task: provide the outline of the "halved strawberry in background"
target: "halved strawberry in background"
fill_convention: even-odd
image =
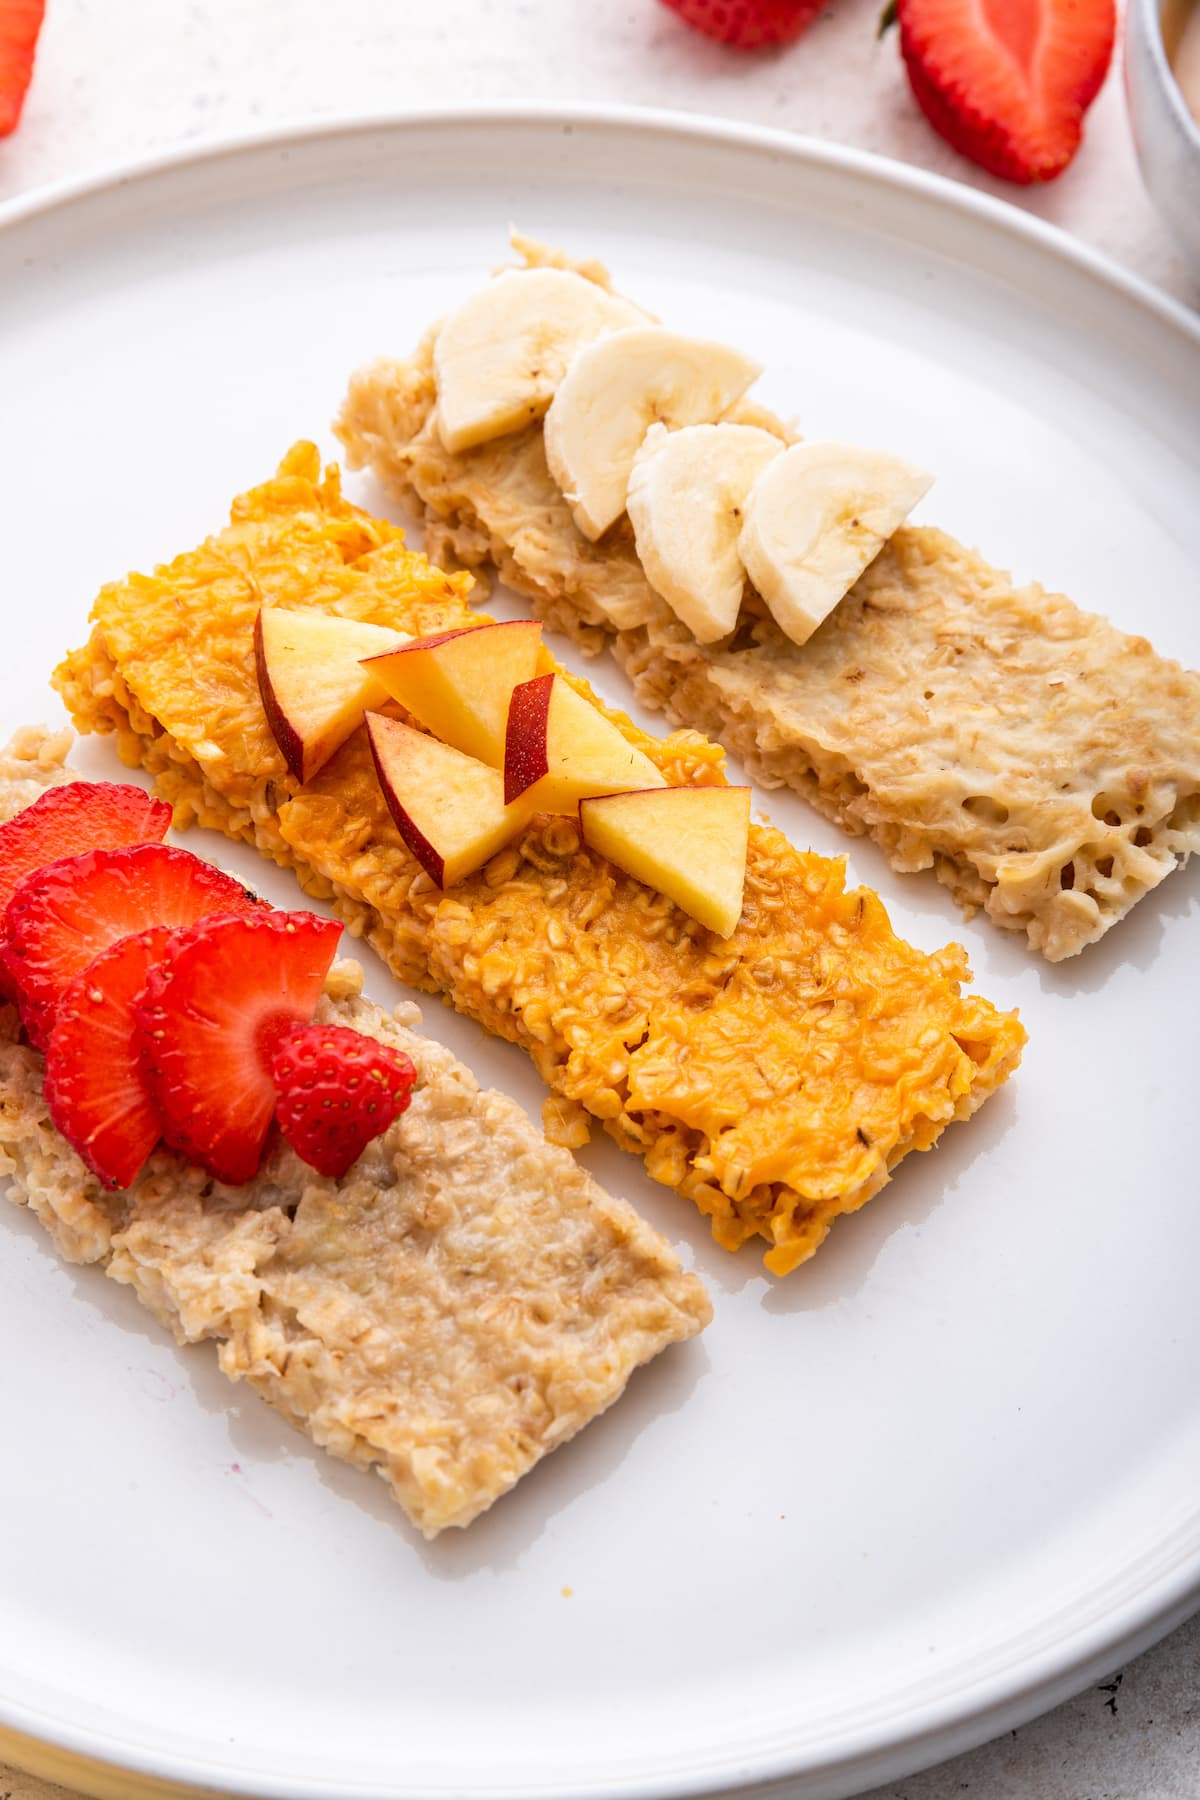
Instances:
[[[163,1120],[163,1140],[220,1180],[236,1186],[255,1176],[274,1116],[277,1095],[269,1067],[282,1028],[311,1021],[342,932],[340,925],[305,912],[263,910],[247,916],[206,921],[173,938],[160,965],[151,971],[136,1010],[150,1090]]]
[[[1051,180],[1069,164],[1081,142],[1084,113],[1099,91],[1111,61],[1116,25],[1115,0],[895,0],[902,52],[914,95],[933,127],[959,152],[997,176],[1021,184]]]
[[[112,942],[156,925],[183,927],[214,913],[241,913],[263,909],[263,903],[233,879],[186,851],[158,844],[96,850],[54,862],[25,877],[10,899],[5,916],[7,935],[4,956],[9,975],[16,988],[22,1021],[35,1048],[46,1047],[58,1002],[69,982]]]
[[[756,49],[782,45],[794,41],[822,10],[825,0],[660,0],[696,30],[717,41],[738,49]]]
[[[52,862],[99,848],[112,848],[143,843],[161,843],[171,825],[171,807],[131,784],[74,782],[47,789],[34,803],[0,826],[0,946],[4,942],[3,912],[19,884],[32,872]],[[14,997],[0,957],[0,992]]]
[[[9,135],[17,126],[32,76],[35,52],[44,16],[45,0],[0,0],[0,138]]]
[[[129,1187],[162,1135],[161,1121],[144,1075],[134,1001],[140,996],[152,966],[160,960],[173,933],[167,925],[118,939],[65,988],[56,1013],[46,1053],[44,1091],[54,1125],[109,1188]]]

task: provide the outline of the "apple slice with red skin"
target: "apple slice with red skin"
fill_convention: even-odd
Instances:
[[[737,927],[742,909],[747,856],[751,789],[743,786],[698,786],[657,788],[581,799],[579,813],[583,840],[625,872],[667,896],[692,917],[722,937],[728,938]]]
[[[324,612],[265,608],[257,615],[254,643],[259,688],[270,729],[292,775],[303,784],[311,779],[362,722],[365,710],[386,703],[388,691],[364,665],[362,658],[397,649],[407,635],[393,629]]]
[[[380,785],[390,812],[407,847],[439,888],[452,888],[484,864],[520,832],[532,816],[528,806],[505,804],[502,772],[398,720],[375,713],[367,713],[367,731]]]
[[[449,746],[499,769],[504,763],[506,724],[510,697],[515,687],[533,677],[539,666],[542,627],[538,621],[527,619],[481,624],[415,639],[394,652],[372,657],[363,664],[416,720]]]
[[[630,743],[621,731],[559,674],[542,674],[514,688],[509,707],[504,768],[506,800],[511,803],[522,797],[536,811],[574,814],[582,797],[666,785],[654,764]]]

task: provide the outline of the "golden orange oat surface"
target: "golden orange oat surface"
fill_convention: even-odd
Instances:
[[[123,760],[150,770],[181,826],[197,821],[246,840],[297,873],[307,893],[331,900],[354,934],[368,938],[400,979],[440,994],[495,1033],[525,1046],[556,1097],[546,1116],[563,1140],[579,1143],[589,1115],[711,1218],[715,1239],[730,1250],[759,1235],[771,1270],[783,1274],[813,1254],[835,1217],[869,1200],[908,1150],[929,1148],[952,1119],[966,1119],[1016,1067],[1026,1035],[1017,1018],[962,990],[969,975],[961,946],[926,955],[897,937],[876,894],[845,887],[844,861],[797,850],[773,828],[751,826],[744,913],[733,937],[723,941],[583,845],[573,820],[545,817],[453,892],[437,891],[402,843],[379,789],[361,728],[306,787],[289,776],[263,714],[254,667],[252,631],[259,606],[313,607],[418,633],[471,622],[468,575],[445,575],[405,548],[400,531],[349,506],[312,445],[297,445],[275,479],[235,501],[229,528],[163,569],[105,587],[95,605],[91,640],[62,663],[54,678],[81,730],[115,732]],[[671,783],[723,781],[720,749],[692,731],[657,740],[610,713]]]

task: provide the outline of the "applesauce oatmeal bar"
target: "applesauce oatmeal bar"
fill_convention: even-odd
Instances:
[[[427,1536],[470,1522],[542,1458],[617,1400],[634,1368],[705,1326],[712,1312],[701,1284],[681,1269],[672,1248],[622,1201],[608,1197],[564,1149],[547,1143],[512,1101],[479,1085],[448,1051],[414,1032],[419,1009],[403,1004],[391,1020],[361,996],[358,964],[344,960],[333,967],[317,1019],[342,1024],[407,1053],[419,1072],[411,1106],[338,1182],[316,1175],[282,1139],[251,1183],[228,1187],[163,1148],[126,1190],[108,1191],[53,1127],[43,1092],[42,1057],[19,1038],[15,1008],[0,1006],[0,1166],[13,1200],[32,1209],[67,1260],[98,1265],[129,1286],[182,1344],[214,1339],[223,1372],[248,1384],[315,1442],[358,1467],[378,1470],[413,1523]],[[69,775],[64,760],[70,737],[26,730],[0,756],[0,820],[8,818]]]
[[[757,1234],[768,1241],[768,1266],[782,1274],[813,1254],[835,1217],[868,1201],[909,1150],[930,1148],[950,1120],[968,1118],[1017,1066],[1025,1034],[1017,1019],[960,989],[969,972],[959,945],[929,957],[896,937],[875,894],[845,888],[843,863],[799,852],[771,828],[751,827],[744,914],[732,938],[720,939],[582,844],[576,821],[545,816],[454,890],[441,893],[405,846],[381,793],[362,725],[306,785],[290,774],[268,726],[255,674],[254,631],[261,606],[310,607],[420,635],[470,623],[468,575],[447,576],[405,549],[401,532],[350,507],[311,445],[299,445],[274,480],[236,501],[229,528],[152,576],[134,575],[100,593],[90,640],[62,663],[54,678],[81,730],[115,733],[122,760],[149,770],[177,821],[217,827],[294,870],[306,892],[331,901],[354,934],[369,940],[400,980],[436,993],[498,1035],[524,1045],[556,1097],[549,1114],[565,1141],[584,1142],[588,1114],[710,1217],[715,1238],[731,1250]],[[659,740],[608,714],[670,784],[721,782],[719,750],[692,732]]]
[[[540,418],[487,440],[449,449],[440,422],[435,329],[409,360],[382,360],[353,377],[337,427],[352,468],[365,466],[426,517],[428,552],[447,566],[491,567],[553,627],[568,632],[591,653],[609,643],[642,702],[719,739],[764,786],[789,786],[853,834],[870,834],[900,871],[932,868],[968,914],[979,908],[1055,962],[1094,942],[1200,844],[1200,678],[1105,621],[1034,585],[1023,589],[941,531],[900,526],[808,641],[793,643],[748,581],[735,627],[717,641],[701,642],[649,581],[625,514],[592,542],[547,463],[546,430]],[[572,269],[609,294],[608,273],[516,239],[528,267]],[[749,423],[791,444],[791,432],[743,398],[715,417]]]

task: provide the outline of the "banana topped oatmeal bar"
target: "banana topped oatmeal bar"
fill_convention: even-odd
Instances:
[[[649,581],[624,513],[594,542],[583,534],[549,465],[542,420],[465,447],[448,448],[440,425],[435,328],[410,359],[383,359],[354,376],[337,427],[352,468],[366,465],[395,493],[424,512],[429,553],[449,566],[490,566],[550,624],[571,634],[591,653],[609,643],[643,703],[721,740],[767,788],[787,785],[850,832],[873,836],[898,871],[933,869],[968,914],[979,908],[1055,962],[1099,938],[1200,845],[1200,676],[1156,654],[1150,644],[1034,585],[1023,589],[942,531],[900,525],[812,637],[793,643],[748,581],[735,629],[701,643]],[[609,295],[608,272],[515,238],[527,266],[572,270]],[[790,445],[795,433],[744,398],[713,417],[754,425]]]
[[[296,873],[308,894],[331,900],[354,934],[366,937],[401,980],[437,993],[495,1033],[525,1046],[556,1097],[548,1111],[564,1141],[583,1142],[588,1114],[644,1160],[651,1175],[695,1200],[727,1249],[758,1235],[769,1243],[768,1266],[783,1274],[815,1251],[835,1217],[869,1200],[909,1150],[930,1148],[950,1120],[967,1118],[1013,1071],[1025,1037],[1018,1020],[960,989],[969,972],[960,946],[927,956],[896,937],[875,894],[845,888],[843,863],[796,851],[777,830],[751,827],[744,914],[732,938],[720,939],[582,844],[575,821],[539,816],[517,841],[448,893],[439,891],[406,849],[382,796],[362,726],[305,786],[289,774],[269,728],[256,682],[253,635],[260,606],[312,607],[422,635],[469,623],[469,575],[447,576],[405,549],[401,532],[350,507],[310,445],[293,450],[276,479],[236,501],[228,529],[152,576],[134,575],[100,593],[90,641],[65,659],[54,678],[81,730],[115,732],[122,760],[148,769],[181,826],[196,821],[244,839]],[[671,784],[721,782],[720,751],[692,732],[660,740],[609,714]]]
[[[623,1201],[608,1197],[565,1149],[548,1144],[509,1098],[484,1091],[447,1050],[414,1032],[419,1010],[403,1005],[391,1019],[361,996],[358,964],[341,961],[332,969],[317,1019],[344,1025],[406,1052],[419,1072],[412,1104],[338,1182],[318,1175],[281,1139],[251,1183],[226,1187],[170,1151],[159,1149],[129,1188],[109,1192],[52,1127],[42,1089],[43,1057],[19,1039],[16,1010],[0,1005],[0,1172],[9,1178],[9,1197],[33,1210],[66,1260],[97,1264],[129,1286],[183,1344],[213,1338],[224,1374],[245,1382],[322,1447],[361,1468],[376,1468],[414,1524],[427,1536],[470,1522],[542,1458],[617,1400],[634,1368],[706,1325],[712,1312],[701,1283],[681,1269],[672,1248]],[[0,819],[7,819],[54,783],[72,779],[63,762],[69,738],[29,730],[0,754]]]

